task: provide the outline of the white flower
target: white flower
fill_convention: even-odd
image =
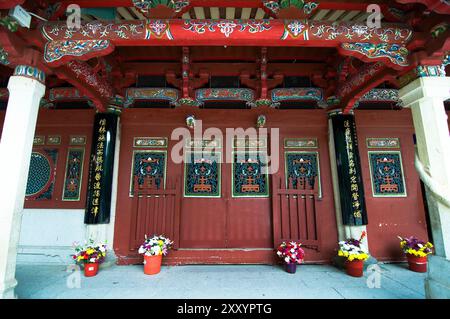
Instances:
[[[290,259],[289,257],[285,257],[285,262],[288,263],[289,263]]]
[[[95,261],[95,258],[91,258],[90,261],[92,263],[96,262]]]
[[[145,250],[143,246],[141,246],[138,251],[139,254],[141,254],[145,253]]]

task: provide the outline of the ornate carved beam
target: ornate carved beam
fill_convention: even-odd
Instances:
[[[409,53],[408,49],[406,47],[396,44],[391,44],[383,43],[375,44],[365,42],[367,43],[342,43],[338,48],[338,52],[342,55],[355,57],[365,62],[382,61],[392,68],[400,70],[409,65],[408,57]]]
[[[251,76],[255,76],[258,71],[256,63],[241,63],[225,62],[221,63],[201,62],[193,62],[190,67],[191,73],[200,75],[203,73],[224,76],[238,76],[242,74],[245,69]],[[286,76],[310,76],[316,74],[322,74],[326,72],[326,64],[322,63],[273,63],[269,62],[267,66],[267,72],[269,76],[273,75],[274,79],[276,74],[283,74]],[[172,71],[173,76],[177,77],[177,74],[180,75],[181,65],[180,63],[167,62],[163,63],[159,62],[124,62],[121,66],[124,72],[131,72],[142,75],[163,75]],[[267,86],[270,88],[270,78]]]
[[[48,42],[45,48],[46,61],[51,64],[66,62],[72,59],[86,59],[93,56],[104,55],[112,51],[115,46],[160,46],[164,45],[173,46],[196,46],[203,45],[214,46],[218,45],[249,46],[302,46],[325,47],[338,47],[341,52],[369,61],[382,61],[394,67],[401,67],[407,64],[406,57],[408,51],[405,47],[412,37],[413,31],[405,25],[386,25],[377,29],[369,28],[364,24],[354,24],[342,22],[296,20],[161,20],[129,21],[118,23],[96,22],[85,24],[78,30],[69,30],[64,22],[45,23],[41,31],[43,36]]]
[[[77,61],[71,61],[65,65],[56,68],[47,64],[42,57],[42,53],[37,51],[43,47],[42,42],[35,38],[31,42],[26,42],[19,37],[16,33],[12,33],[0,26],[0,44],[8,54],[8,66],[12,66],[20,64],[35,65],[47,74],[54,74],[70,83],[80,91],[84,95],[90,98],[99,111],[105,111],[110,98],[114,96],[114,92],[110,83],[98,72],[101,66],[96,70],[85,62]],[[31,48],[30,44],[38,48]]]
[[[369,91],[387,80],[394,80],[396,75],[395,71],[386,67],[382,62],[377,62],[375,63],[363,65],[360,69],[338,88],[337,92],[338,92],[337,96],[340,102],[340,106],[343,110],[344,113],[348,113],[355,105],[355,103]]]
[[[80,90],[80,93],[90,98],[96,107],[101,112],[106,112],[109,100],[115,95],[112,86],[90,67],[86,62],[78,61],[70,61],[67,65],[54,69],[55,74],[60,78],[65,80]]]
[[[206,45],[222,45],[265,46],[296,46],[303,45],[333,47],[341,43],[355,43],[359,42],[397,44],[407,44],[413,35],[412,29],[405,25],[393,24],[385,25],[380,28],[369,28],[363,23],[354,23],[327,21],[290,20],[193,20],[159,20],[152,19],[144,21],[126,21],[119,23],[99,22],[99,21],[83,24],[79,30],[69,30],[65,22],[48,22],[44,24],[41,30],[43,37],[48,41],[78,41],[107,40],[118,46],[145,45],[174,45],[183,46]]]

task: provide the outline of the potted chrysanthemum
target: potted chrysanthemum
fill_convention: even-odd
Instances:
[[[433,244],[429,242],[425,242],[413,236],[406,238],[398,237],[400,240],[400,246],[406,255],[408,262],[410,270],[417,272],[427,272],[427,256],[432,253]]]
[[[354,277],[362,277],[363,273],[364,261],[368,259],[369,255],[365,249],[361,244],[362,241],[366,235],[366,231],[363,231],[359,240],[352,238],[339,242],[339,248],[338,255],[346,258],[345,266],[347,274]]]
[[[172,247],[173,241],[161,235],[155,235],[149,238],[145,234],[145,241],[140,247],[138,251],[139,253],[144,255],[144,273],[150,275],[156,274],[160,272],[161,265],[162,261],[162,256],[165,256]]]
[[[301,247],[302,244],[299,242],[291,241],[289,242],[284,242],[280,244],[277,250],[277,255],[282,259],[284,263],[285,269],[288,273],[295,273],[297,264],[303,263],[305,254],[304,250]]]
[[[98,273],[99,264],[105,260],[107,248],[106,244],[98,243],[96,244],[91,238],[85,245],[81,245],[77,243],[74,243],[75,254],[72,257],[76,263],[84,264],[84,273],[86,277],[94,276]]]

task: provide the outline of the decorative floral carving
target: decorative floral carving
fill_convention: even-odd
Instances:
[[[233,182],[232,197],[269,197],[269,186],[267,170],[267,158],[265,152],[238,152],[233,153],[232,178]]]
[[[242,88],[213,88],[209,89],[200,89],[196,90],[196,98],[199,102],[212,101],[222,100],[251,102],[254,101],[254,91],[250,89]]]
[[[181,98],[177,100],[174,104],[176,107],[184,105],[187,106],[192,106],[197,107],[201,105],[202,104],[198,101],[189,97],[185,98]]]
[[[207,31],[212,32],[216,32],[217,27],[223,35],[224,34],[228,39],[237,27],[238,32],[243,32],[247,31],[250,33],[257,33],[267,31],[271,29],[270,20],[184,20],[184,29],[198,34],[203,34]]]
[[[221,183],[220,178],[221,180],[221,156],[220,152],[207,152],[195,151],[195,152],[186,152],[185,171],[185,176],[184,197],[220,197],[221,195],[220,187]]]
[[[371,175],[373,197],[406,197],[406,193],[401,156],[400,151],[369,151],[369,164]]]
[[[51,63],[57,61],[66,56],[72,56],[81,57],[81,56],[97,52],[103,51],[109,48],[111,44],[108,40],[68,40],[64,41],[53,41],[49,42],[45,45],[44,54],[44,58],[46,62]]]
[[[298,151],[285,151],[286,186],[290,188],[299,189],[304,188],[308,184],[310,188],[314,188],[317,181],[318,187],[318,193],[321,194],[320,180],[319,157],[318,152]]]
[[[157,189],[161,189],[165,187],[165,182],[167,162],[167,155],[166,151],[152,150],[134,150],[133,155],[132,172],[130,184],[130,196],[132,196],[134,192],[134,187],[146,184],[154,186]]]
[[[284,0],[278,1],[268,0],[264,0],[263,5],[274,14],[276,15],[279,13],[280,9],[287,9],[292,6],[303,10],[305,16],[309,16],[318,6],[318,4],[314,2],[306,2],[302,0]]]
[[[359,102],[363,101],[367,102],[368,101],[380,101],[399,102],[399,99],[398,90],[394,89],[372,89],[364,95],[363,96],[359,101]]]
[[[168,0],[170,1],[164,0],[131,0],[133,1],[133,5],[142,12],[144,13],[148,13],[151,9],[156,7],[159,5],[164,5],[172,9],[176,12],[180,12],[183,8],[189,5],[189,1],[185,0]]]
[[[411,39],[412,35],[412,30],[408,28],[396,27],[371,28],[364,24],[360,24],[336,22],[327,22],[319,21],[321,22],[310,21],[310,30],[311,35],[319,39],[332,40],[341,37],[346,39],[350,42],[366,42],[374,39],[381,42],[390,42],[394,40],[398,42],[405,43]]]
[[[117,24],[113,23],[106,23],[99,21],[95,21],[80,25],[82,26],[78,29],[69,29],[65,23],[48,23],[44,24],[41,30],[42,35],[48,40],[54,40],[55,37],[59,39],[62,34],[64,39],[70,39],[80,37],[91,39],[105,39],[109,40],[118,39],[129,39],[146,33],[146,24],[144,21],[134,22],[125,22]]]
[[[80,201],[80,196],[82,180],[83,171],[84,153],[84,148],[70,148],[68,152],[66,166],[66,170],[65,174],[63,196],[62,201]]]
[[[319,102],[323,102],[323,94],[322,89],[318,88],[281,88],[277,89],[272,89],[271,94],[272,101],[276,102],[287,101],[314,100]]]
[[[251,107],[258,107],[265,106],[272,107],[274,108],[279,106],[281,104],[277,102],[274,102],[270,99],[257,99],[255,102],[251,101],[247,102],[247,105]]]
[[[297,38],[302,35],[305,40],[308,40],[308,21],[306,20],[302,21],[300,20],[292,20],[290,21],[286,21],[285,24],[285,30],[282,36],[282,39],[286,39],[289,35],[294,38]]]
[[[345,50],[359,53],[370,59],[387,58],[394,64],[401,66],[408,66],[408,49],[402,46],[395,44],[389,44],[385,43],[375,44],[369,43],[342,43],[341,47]]]
[[[137,100],[154,101],[158,101],[163,100],[168,101],[172,104],[176,103],[178,99],[179,95],[179,91],[177,89],[169,88],[128,88],[126,91],[126,97],[125,106],[129,106],[133,104]]]
[[[145,39],[150,39],[152,35],[157,38],[161,38],[165,35],[168,39],[173,40],[173,37],[170,31],[170,26],[169,21],[157,20],[147,20],[146,25],[146,32]]]

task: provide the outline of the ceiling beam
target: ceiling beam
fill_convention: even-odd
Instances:
[[[256,75],[258,71],[258,67],[256,63],[235,63],[231,62],[225,63],[200,63],[190,63],[190,71],[196,74],[198,74],[205,70],[212,75],[223,76],[237,76],[241,74],[243,70],[247,71],[252,75]],[[269,76],[279,73],[283,73],[287,76],[307,76],[324,73],[327,67],[325,63],[269,63],[267,65],[267,72]],[[141,75],[164,75],[169,71],[173,71],[179,75],[181,72],[181,63],[177,62],[170,63],[152,62],[124,62],[121,67],[125,73],[130,72]]]

